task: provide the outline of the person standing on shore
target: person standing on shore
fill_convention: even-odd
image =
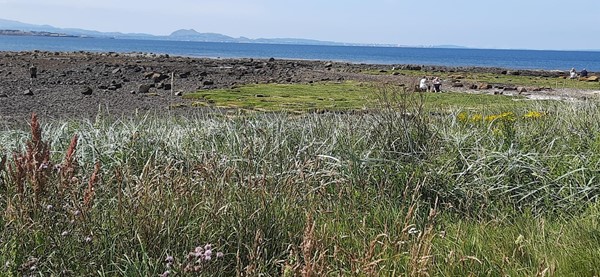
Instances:
[[[442,83],[440,79],[438,78],[440,77],[435,77],[433,81],[434,92],[441,92],[441,85]]]
[[[580,73],[580,77],[587,77],[588,75],[588,71],[584,68]]]

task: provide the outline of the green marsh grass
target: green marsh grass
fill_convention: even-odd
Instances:
[[[225,89],[201,91],[185,95],[185,98],[197,100],[192,104],[199,107],[213,107],[228,108],[275,112],[281,111],[292,112],[329,112],[360,111],[379,108],[382,86],[374,83],[364,82],[360,83],[347,81],[348,82],[327,82],[307,84],[262,84],[242,86],[231,89]],[[429,110],[450,110],[465,108],[478,110],[489,109],[501,110],[518,106],[525,106],[529,105],[524,97],[518,96],[491,95],[483,94],[470,94],[451,92],[445,93],[423,93],[423,103]],[[393,86],[394,90],[403,91],[404,87],[399,84],[397,86]]]
[[[186,117],[143,116],[116,120],[102,116],[90,121],[50,122],[42,124],[41,140],[49,145],[50,153],[44,194],[35,195],[28,180],[22,193],[16,191],[14,152],[26,153],[26,143],[33,140],[27,130],[3,130],[0,134],[6,164],[0,170],[0,235],[0,263],[2,275],[149,276],[168,273],[186,276],[403,276],[448,275],[587,276],[599,274],[598,199],[600,116],[597,102],[534,102],[509,106],[483,107],[430,105],[426,94],[407,93],[396,87],[374,88],[374,108],[366,113],[235,113],[227,115],[208,112]],[[224,256],[198,262],[195,249],[208,243]],[[68,149],[73,149],[73,166],[66,166]],[[533,111],[540,112],[540,117],[527,117]],[[509,112],[515,115],[509,119],[499,115]],[[77,147],[71,143],[77,134]]]

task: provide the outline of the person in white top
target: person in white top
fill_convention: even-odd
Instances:
[[[575,69],[576,68],[572,68],[569,73],[569,77],[570,79],[574,79],[577,78],[577,73]]]
[[[428,81],[426,76],[423,76],[419,83],[419,87],[420,91],[429,91],[429,88]]]

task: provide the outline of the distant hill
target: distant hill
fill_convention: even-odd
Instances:
[[[48,25],[39,25],[24,23],[12,20],[0,19],[0,34],[11,35],[19,31],[23,34],[30,32],[61,34],[61,36],[91,37],[104,38],[127,39],[163,40],[184,41],[215,42],[244,43],[257,43],[280,44],[317,45],[346,46],[371,46],[394,47],[399,47],[398,45],[384,44],[369,44],[347,43],[297,38],[262,38],[252,39],[244,37],[236,38],[221,34],[215,33],[205,33],[199,32],[193,29],[182,29],[174,32],[167,36],[157,36],[148,34],[140,33],[102,32],[91,30],[72,28],[59,28]],[[433,46],[428,46],[439,48],[465,48],[458,46],[439,47]],[[412,47],[410,46],[400,46],[403,47]]]
[[[176,31],[172,33],[166,38],[176,40],[195,41],[214,42],[239,42],[238,39],[228,36],[216,33],[200,33],[192,29],[182,29]]]

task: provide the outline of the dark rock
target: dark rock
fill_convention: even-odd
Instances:
[[[147,84],[140,84],[137,91],[139,93],[148,93],[151,87],[151,85]]]
[[[108,86],[106,85],[100,85],[99,84],[98,89],[104,90],[108,89]]]
[[[214,81],[210,80],[205,80],[203,83],[204,86],[210,86],[214,85]]]
[[[199,74],[201,77],[205,77],[208,76],[208,73],[204,71]]]
[[[166,90],[171,90],[172,86],[170,85],[172,84],[167,83],[163,84],[163,89]]]
[[[459,82],[455,82],[454,84],[453,82],[451,86],[454,87],[464,87],[464,84],[463,84]]]
[[[32,90],[28,89],[24,91],[23,95],[29,96],[33,96],[34,94]]]
[[[269,58],[268,62],[269,61],[270,62],[274,62],[275,60],[273,57]]]
[[[469,89],[475,90],[478,89],[478,86],[474,84],[471,84],[469,87]]]
[[[186,71],[188,72],[181,73],[178,75],[179,77],[184,79],[189,77],[191,74],[191,72],[190,71]]]
[[[87,86],[85,87],[81,90],[81,93],[84,95],[91,95],[93,93],[93,89],[90,87]]]
[[[4,93],[0,93],[0,98],[8,98],[8,95]]]

